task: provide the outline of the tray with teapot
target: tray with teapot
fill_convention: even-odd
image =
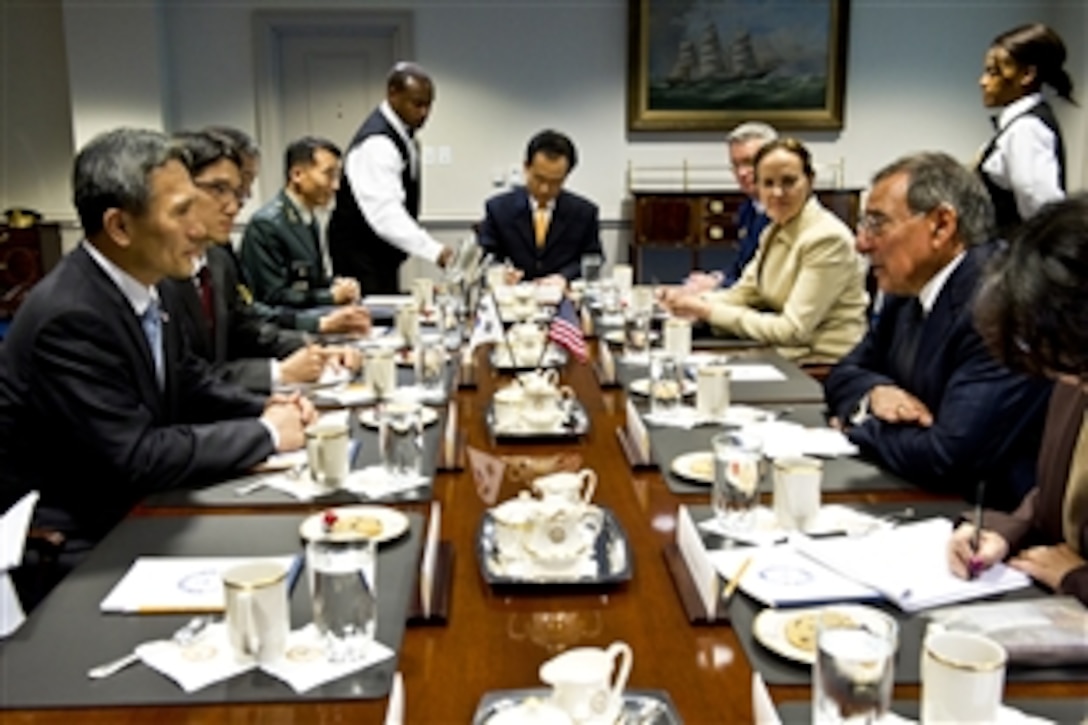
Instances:
[[[484,694],[478,705],[472,721],[473,725],[502,725],[515,723],[526,724],[531,722],[565,724],[576,722],[563,711],[556,712],[555,706],[549,700],[550,691],[545,688],[529,688],[490,691]],[[679,725],[683,722],[667,692],[660,690],[625,690],[622,696],[622,704],[618,718],[614,721],[619,725]]]
[[[537,478],[532,485],[533,493],[524,491],[486,511],[482,517],[477,536],[477,557],[483,578],[491,585],[523,585],[560,584],[593,585],[617,583],[630,580],[632,573],[632,558],[627,535],[611,511],[590,502],[597,482],[596,473],[588,468],[576,473],[560,472]]]
[[[489,432],[495,440],[515,440],[521,442],[538,439],[551,441],[575,439],[587,433],[589,428],[589,417],[584,407],[576,398],[572,388],[558,385],[558,373],[554,370],[537,370],[520,374],[514,381],[496,391],[486,411],[485,418]]]

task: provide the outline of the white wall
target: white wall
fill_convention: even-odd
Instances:
[[[431,70],[437,82],[437,104],[422,137],[424,145],[452,147],[453,164],[428,167],[425,177],[423,217],[435,221],[466,222],[478,218],[496,173],[519,164],[528,135],[545,126],[558,127],[574,136],[583,158],[569,185],[599,201],[605,221],[624,218],[626,165],[722,161],[721,134],[628,134],[626,130],[626,0],[385,0],[325,0],[325,9],[413,9],[418,60]],[[1082,47],[1087,34],[1084,4],[1052,0],[853,0],[844,131],[800,134],[821,161],[844,159],[847,185],[863,186],[874,169],[911,149],[938,148],[970,161],[988,133],[987,115],[980,105],[977,84],[983,52],[993,35],[1015,24],[1036,19],[1056,24],[1071,50],[1070,69],[1079,85],[1088,88],[1088,67]],[[222,122],[256,132],[252,14],[253,9],[314,9],[314,3],[301,0],[232,0],[228,2],[194,2],[190,0],[63,0],[63,26],[67,60],[49,57],[37,65],[44,92],[64,95],[64,75],[71,86],[71,133],[79,143],[98,130],[124,122],[178,129]],[[1064,107],[1060,112],[1069,148],[1071,187],[1079,187],[1084,176],[1085,111]],[[65,189],[53,199],[65,199],[67,169],[38,173],[43,183]],[[19,170],[0,189],[0,203],[9,200],[14,185],[23,185]],[[37,32],[57,46],[56,37],[43,30]],[[11,128],[3,137],[10,146]]]

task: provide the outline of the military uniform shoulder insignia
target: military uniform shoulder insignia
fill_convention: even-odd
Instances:
[[[253,304],[253,295],[246,285],[239,283],[237,286],[237,291],[244,304],[248,306]]]

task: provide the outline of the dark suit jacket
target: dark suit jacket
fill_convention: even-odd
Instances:
[[[531,203],[524,186],[491,198],[486,205],[486,215],[479,232],[479,244],[500,259],[506,259],[525,273],[525,278],[530,280],[558,273],[570,280],[580,276],[582,255],[590,253],[602,254],[599,234],[598,209],[596,205],[577,195],[564,191],[556,198],[544,246],[541,250],[536,246]]]
[[[164,390],[160,391],[146,338],[129,301],[83,248],[77,248],[34,288],[20,309],[0,353],[0,503],[5,505],[32,488],[43,494],[35,518],[39,524],[54,527],[79,540],[96,541],[144,496],[155,490],[231,476],[248,468],[275,452],[270,435],[258,419],[265,399],[218,380],[186,347],[175,309],[163,300]]]
[[[301,307],[323,306],[334,304],[330,289],[331,281],[325,274],[321,257],[313,239],[311,228],[303,222],[296,208],[283,190],[278,195],[252,216],[244,232],[240,253],[240,258],[256,298],[268,304]]]
[[[305,343],[301,333],[284,331],[261,315],[245,298],[241,291],[235,261],[230,250],[223,246],[210,246],[207,253],[207,264],[211,273],[214,296],[215,329],[213,335],[204,317],[199,294],[193,280],[165,280],[159,284],[160,293],[178,310],[179,323],[193,352],[212,365],[212,370],[223,380],[236,383],[254,392],[267,393],[271,390],[271,358],[279,359],[292,353]]]
[[[914,370],[907,381],[893,378],[888,352],[909,298],[887,296],[878,322],[855,348],[832,371],[825,382],[825,393],[830,412],[848,424],[863,397],[878,385],[897,385],[919,398],[935,415],[932,428],[888,423],[872,417],[848,430],[848,437],[880,465],[921,486],[974,499],[978,481],[987,480],[986,501],[995,508],[1010,509],[1020,501],[1034,483],[1034,469],[1051,384],[1009,372],[991,357],[973,324],[971,301],[992,244],[971,249],[959,267],[951,274],[923,325]]]

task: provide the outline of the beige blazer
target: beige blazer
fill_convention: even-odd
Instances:
[[[800,362],[835,363],[857,344],[865,333],[868,298],[853,233],[842,221],[811,197],[797,216],[784,225],[770,224],[762,234],[757,252],[734,286],[726,290],[706,293],[712,309],[708,321],[717,332],[760,341],[775,347],[782,356]]]

